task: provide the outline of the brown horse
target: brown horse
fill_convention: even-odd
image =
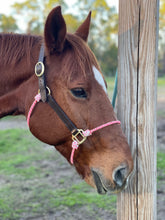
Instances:
[[[86,182],[97,189],[98,193],[103,194],[109,191],[121,191],[125,186],[128,178],[133,168],[133,162],[127,141],[121,129],[120,123],[116,121],[116,117],[111,104],[107,96],[106,85],[95,57],[89,48],[86,43],[89,30],[91,13],[73,35],[66,32],[66,25],[60,7],[56,7],[49,14],[46,21],[44,33],[44,38],[37,36],[13,34],[0,34],[0,118],[9,115],[15,115],[22,114],[27,117],[30,108],[34,100],[34,96],[38,93],[38,79],[34,73],[35,65],[38,60],[40,48],[44,44],[44,82],[51,90],[51,97],[57,102],[69,119],[72,124],[81,129],[92,129],[108,122],[116,122],[108,127],[102,126],[101,130],[97,130],[93,135],[84,139],[84,134],[74,134],[79,139],[83,138],[83,142],[75,152],[74,157],[74,165],[79,174],[84,178]],[[32,134],[40,140],[48,144],[53,145],[69,162],[72,149],[72,140],[71,132],[58,115],[47,102],[41,101],[37,103],[30,116],[29,127]]]

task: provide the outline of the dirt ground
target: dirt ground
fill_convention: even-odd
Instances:
[[[93,216],[92,217],[91,212],[89,215],[88,210],[85,210],[85,207],[79,208],[77,209],[75,208],[74,212],[69,210],[66,206],[64,210],[59,210],[55,213],[50,213],[44,216],[39,216],[34,218],[29,216],[25,219],[28,220],[63,220],[61,219],[66,220],[64,219],[70,220],[70,219],[74,220],[83,219],[90,220],[94,220],[97,218]],[[157,141],[158,151],[164,151],[165,153],[165,100],[160,99],[162,100],[158,100],[158,107],[157,128],[157,137],[158,137]],[[162,184],[161,181],[159,185],[159,189],[157,192],[157,219],[159,220],[163,220],[165,215],[165,180],[162,180]],[[4,129],[21,128],[27,129],[27,125],[24,117],[11,117],[13,118],[2,120],[0,120],[0,129]],[[65,171],[65,175],[72,176],[75,180],[80,181],[81,181],[74,170],[72,169],[68,169],[68,165],[67,162],[64,162],[61,169],[63,170],[63,175]],[[113,215],[111,215],[105,211],[101,212],[98,214],[102,217],[98,219],[107,220],[113,220],[117,218]],[[55,178],[61,178],[61,174],[58,172],[59,168],[57,165],[54,169],[58,169],[54,171],[56,174]],[[54,187],[61,187],[58,184]],[[58,181],[56,181],[51,179],[54,183]],[[97,213],[98,209],[94,211]],[[54,178],[54,176],[53,176],[49,178]],[[67,212],[67,217],[66,215]]]

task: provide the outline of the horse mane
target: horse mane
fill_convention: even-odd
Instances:
[[[100,68],[95,56],[92,52],[88,46],[86,42],[76,35],[67,33],[66,38],[66,50],[63,51],[63,54],[65,57],[65,63],[66,69],[63,70],[67,72],[67,74],[62,74],[62,79],[65,80],[67,76],[67,80],[74,80],[81,75],[82,75],[86,78],[89,73],[92,72],[92,65],[95,65],[96,68],[100,70]],[[43,38],[41,36],[21,34],[2,33],[1,35],[0,33],[0,65],[11,65],[9,66],[16,65],[20,62],[21,58],[26,60],[26,65],[30,65],[33,58],[33,54],[31,52],[37,44],[38,49],[37,49],[39,54],[39,47],[42,43],[43,42]],[[73,56],[65,56],[65,53],[68,50],[70,50]]]
[[[17,34],[7,33],[3,33],[1,34],[0,35],[0,63],[4,65],[15,65],[23,58],[25,58],[28,63],[29,65],[32,57],[31,50],[37,42],[41,42],[42,37],[30,35]]]

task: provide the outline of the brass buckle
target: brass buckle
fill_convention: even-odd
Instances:
[[[44,73],[45,69],[45,67],[43,63],[44,62],[38,62],[37,64],[36,62],[35,69],[35,73],[37,77],[41,77]]]
[[[83,132],[85,132],[81,129],[77,129],[75,132],[75,129],[72,133],[72,140],[77,142],[78,144],[79,145],[83,143],[87,138],[88,137],[84,136]]]

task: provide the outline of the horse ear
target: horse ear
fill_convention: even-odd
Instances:
[[[86,43],[87,41],[89,32],[91,17],[91,11],[90,11],[86,19],[80,26],[75,33],[77,35],[82,38]]]
[[[53,53],[56,52],[60,52],[63,50],[65,41],[66,31],[66,24],[63,17],[61,13],[61,8],[62,7],[58,6],[51,11],[48,16],[45,24],[45,28],[44,32],[45,42],[46,47],[51,55]]]

